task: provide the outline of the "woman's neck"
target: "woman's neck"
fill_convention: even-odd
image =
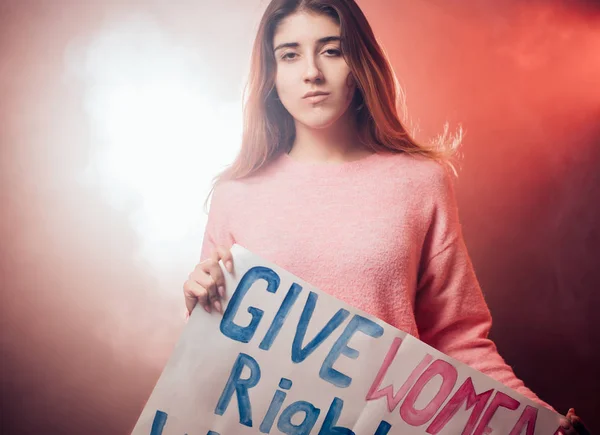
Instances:
[[[311,128],[296,121],[296,135],[295,140],[289,154],[293,158],[300,161],[313,162],[326,162],[330,163],[343,162],[355,160],[365,157],[373,152],[359,142],[355,123],[348,121],[342,117],[332,125],[326,128],[318,129]]]

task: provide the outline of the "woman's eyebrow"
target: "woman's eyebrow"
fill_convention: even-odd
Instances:
[[[296,42],[290,42],[286,43],[283,43],[278,45],[274,48],[274,52],[275,52],[280,49],[285,48],[295,48],[299,47],[300,44]],[[329,36],[321,38],[317,41],[320,44],[324,44],[330,42],[337,41],[341,41],[341,38],[338,36]]]

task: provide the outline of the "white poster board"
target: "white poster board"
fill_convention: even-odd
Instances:
[[[282,269],[235,244],[232,250],[235,270],[233,276],[224,270],[228,295],[224,315],[210,314],[199,308],[194,310],[133,431],[133,435],[244,435],[248,434],[397,435],[437,434],[444,435],[554,435],[560,424],[560,416],[528,399],[477,371],[445,355],[413,337],[322,292]]]

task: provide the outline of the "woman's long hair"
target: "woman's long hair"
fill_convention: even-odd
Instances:
[[[356,115],[359,138],[364,145],[376,152],[388,151],[415,154],[448,163],[463,138],[461,129],[456,135],[450,135],[446,124],[443,133],[428,145],[419,144],[411,136],[399,118],[398,108],[405,110],[404,96],[385,53],[378,43],[365,16],[354,0],[272,0],[266,9],[260,23],[253,46],[249,77],[244,93],[243,116],[243,133],[240,153],[232,164],[214,179],[213,188],[221,181],[244,178],[256,172],[282,151],[289,151],[295,138],[295,126],[293,118],[277,98],[275,86],[276,62],[273,50],[273,38],[277,27],[283,19],[297,11],[308,11],[329,16],[341,26],[341,50],[358,85],[350,108]]]

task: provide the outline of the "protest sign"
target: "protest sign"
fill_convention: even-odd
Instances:
[[[133,435],[243,435],[248,434],[389,435],[437,434],[444,435],[555,435],[560,423],[560,416],[522,396],[498,382],[445,355],[415,338],[324,293],[272,263],[264,260],[238,245],[232,247],[235,269],[233,276],[224,270],[228,296],[223,316],[198,309],[194,310],[133,431]]]

